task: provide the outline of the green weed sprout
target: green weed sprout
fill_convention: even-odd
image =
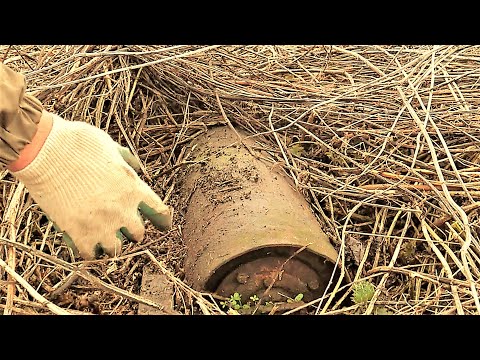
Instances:
[[[374,285],[367,281],[362,281],[354,285],[352,299],[352,301],[356,304],[366,303],[372,299],[375,291],[375,289]]]
[[[250,308],[250,306],[247,302],[247,304],[242,304],[241,298],[242,296],[240,293],[236,292],[232,294],[228,300],[220,302],[220,305],[224,308],[231,308],[235,310],[237,310],[242,309],[240,308],[246,309]]]
[[[255,303],[256,303],[260,300],[256,294],[255,294],[251,296],[250,295],[250,300]]]
[[[304,295],[301,293],[299,293],[299,295],[298,293],[294,299],[287,299],[288,304],[289,303],[300,302],[303,298]]]

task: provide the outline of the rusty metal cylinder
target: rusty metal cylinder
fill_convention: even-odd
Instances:
[[[235,132],[226,126],[212,128],[194,140],[190,159],[195,162],[188,167],[182,184],[185,207],[185,221],[182,231],[187,251],[185,261],[185,274],[187,282],[198,291],[209,291],[227,298],[237,291],[245,300],[255,295],[272,302],[282,302],[301,294],[306,302],[323,295],[328,283],[332,281],[337,254],[306,200],[295,188],[290,178],[286,176],[280,166],[274,165],[245,132],[239,131]],[[238,133],[244,141],[240,143]]]

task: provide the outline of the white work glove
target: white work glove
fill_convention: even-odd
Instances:
[[[24,183],[33,198],[59,231],[63,231],[63,239],[75,252],[87,261],[105,253],[113,257],[121,253],[123,237],[135,241],[143,241],[145,227],[142,215],[151,221],[154,226],[163,231],[170,229],[172,225],[173,208],[165,205],[160,198],[136,173],[140,168],[137,160],[128,149],[115,142],[106,132],[92,125],[77,121],[67,121],[53,114],[53,126],[41,150],[32,162],[23,169],[12,173],[19,180]]]

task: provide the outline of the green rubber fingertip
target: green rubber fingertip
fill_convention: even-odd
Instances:
[[[134,170],[138,172],[141,170],[141,166],[138,160],[131,152],[127,147],[119,146],[119,151],[122,157]]]
[[[159,213],[149,206],[142,200],[139,205],[139,210],[146,218],[150,220],[155,227],[162,231],[167,231],[171,229],[172,225],[172,212],[167,215]]]
[[[143,226],[145,226],[145,221],[139,209],[137,212],[137,214]]]
[[[134,239],[133,235],[130,233],[126,227],[121,227],[116,233],[117,238],[118,238],[122,241],[123,241],[123,237],[124,236],[131,241],[135,240]],[[123,236],[121,235],[123,234]]]
[[[97,243],[94,248],[94,252],[95,256],[96,259],[100,258],[104,253],[104,250],[100,243]]]
[[[73,241],[69,235],[65,232],[64,232],[62,236],[63,241],[64,241],[69,248],[72,249],[73,252],[75,256],[79,256],[79,252]]]

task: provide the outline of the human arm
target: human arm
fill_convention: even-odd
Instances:
[[[84,259],[92,259],[103,253],[113,256],[120,255],[123,239],[140,241],[144,238],[145,227],[143,217],[149,219],[155,227],[165,232],[172,227],[173,208],[164,204],[160,197],[138,176],[139,165],[138,161],[127,148],[114,141],[106,132],[83,121],[68,121],[45,110],[39,101],[25,93],[25,81],[22,75],[11,70],[0,64],[0,98],[5,98],[6,94],[15,94],[0,102],[1,132],[0,159],[16,178],[25,184],[31,195],[45,213],[63,233],[64,240]],[[21,114],[25,114],[27,126],[15,128]],[[22,107],[23,102],[36,105],[35,111],[26,112]]]

